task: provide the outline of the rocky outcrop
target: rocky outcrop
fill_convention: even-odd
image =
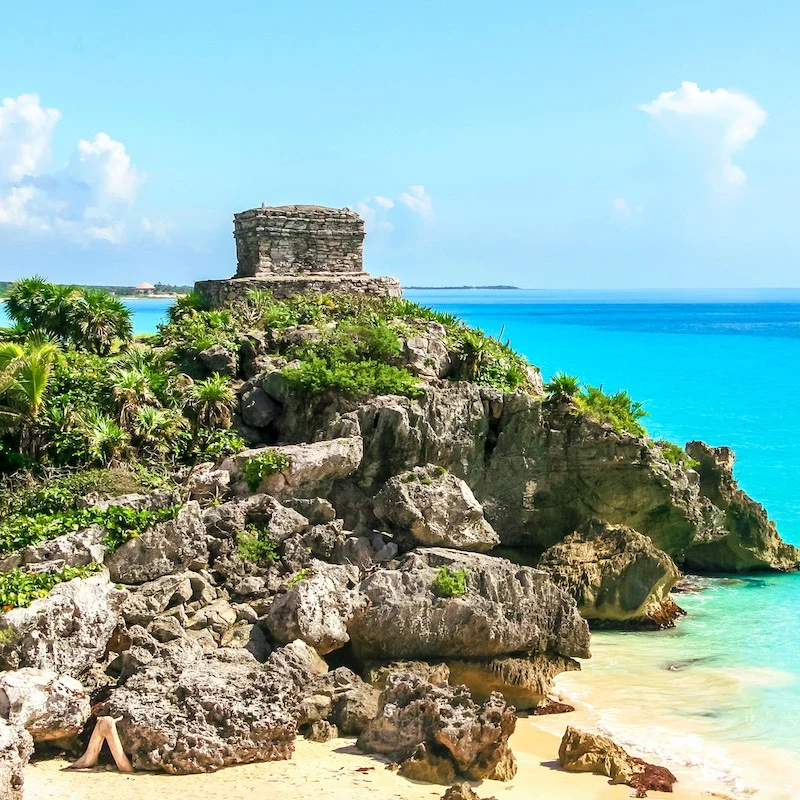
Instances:
[[[91,563],[103,563],[107,549],[103,541],[107,532],[99,526],[93,525],[88,528],[63,535],[36,545],[26,547],[0,560],[0,572],[8,571],[16,567],[33,564],[47,564],[56,570],[68,566],[85,566]]]
[[[651,539],[626,527],[592,523],[581,532],[570,534],[560,543],[548,549],[540,558],[539,567],[547,571],[556,583],[574,597],[583,618],[604,624],[655,628],[669,626],[680,612],[670,595],[670,591],[680,578],[680,573],[670,557],[655,547]]]
[[[636,797],[645,797],[648,790],[670,792],[677,779],[670,771],[663,767],[650,764],[631,756],[621,747],[609,738],[584,732],[568,725],[559,748],[559,762],[562,768],[571,772],[588,772],[608,776],[611,784],[627,784],[637,790]]]
[[[363,453],[363,444],[360,437],[348,437],[304,444],[246,450],[222,462],[219,468],[231,472],[234,481],[239,481],[238,488],[240,494],[251,493],[241,481],[241,469],[245,462],[266,453],[273,453],[284,456],[289,463],[281,471],[264,476],[257,491],[271,495],[281,500],[297,497],[325,496],[335,480],[346,477],[359,467]]]
[[[29,607],[14,609],[0,616],[0,666],[5,669],[29,667],[66,674],[78,678],[105,654],[107,645],[120,620],[120,610],[128,593],[117,589],[109,582],[107,573],[103,572],[86,579],[75,579],[57,586],[44,598],[34,601]]]
[[[374,502],[374,513],[396,536],[410,539],[412,543],[483,552],[491,549],[500,542],[498,535],[484,517],[483,509],[465,482],[437,465],[427,465],[403,473],[390,479],[377,495]]]
[[[685,554],[686,567],[695,570],[717,569],[721,563],[729,571],[740,571],[771,568],[785,570],[800,569],[800,550],[782,541],[773,522],[768,517],[764,508],[741,490],[733,476],[734,455],[730,448],[724,447],[713,448],[700,441],[692,441],[687,446],[687,455],[698,462],[697,471],[700,476],[700,493],[724,513],[723,525],[696,538]]]
[[[234,764],[287,759],[292,755],[296,730],[297,694],[295,683],[276,663],[258,664],[250,658],[228,658],[221,655],[201,658],[181,667],[163,658],[155,659],[115,690],[103,713],[122,718],[117,725],[121,740],[136,770],[162,770],[177,774],[209,772]]]
[[[494,692],[500,692],[507,702],[519,710],[533,710],[543,702],[551,688],[553,678],[561,672],[580,669],[579,664],[572,659],[554,655],[539,655],[530,657],[510,657],[476,660],[455,659],[446,661],[450,684],[466,684],[476,702],[483,702]]]
[[[358,569],[353,567],[333,565],[313,560],[308,568],[309,575],[298,580],[295,585],[275,598],[267,616],[267,625],[274,639],[280,643],[287,643],[296,639],[300,639],[316,649],[322,656],[341,647],[350,640],[347,627],[359,607],[364,604],[365,598],[353,590],[359,579]]]
[[[517,770],[507,743],[517,724],[514,709],[507,706],[501,695],[493,694],[482,707],[476,706],[465,687],[435,686],[410,673],[395,673],[389,677],[386,688],[380,696],[378,716],[368,724],[358,740],[358,747],[364,751],[384,754],[396,761],[422,760],[418,748],[422,745],[431,757],[449,760],[456,774],[475,780],[487,778],[509,780]]]
[[[67,740],[78,735],[91,715],[89,697],[80,682],[68,676],[37,669],[24,668],[16,671],[0,673],[0,716],[10,724],[25,728],[36,743]]]
[[[348,629],[356,653],[367,659],[395,660],[401,659],[483,658],[518,653],[559,654],[565,656],[589,657],[589,627],[578,614],[572,599],[554,584],[544,572],[485,555],[435,548],[427,548],[408,554],[395,569],[378,569],[361,583],[359,588],[370,604],[355,615]],[[466,573],[466,593],[459,597],[439,597],[432,591],[438,571],[443,567],[452,570],[464,569]]]
[[[112,580],[124,584],[140,584],[187,569],[199,570],[209,563],[205,528],[199,503],[190,500],[180,511],[175,519],[160,523],[122,545],[106,561]]]
[[[482,800],[472,789],[469,783],[465,782],[458,782],[447,789],[441,800]],[[484,800],[497,800],[493,797],[488,797]]]
[[[359,736],[370,721],[377,716],[379,708],[379,691],[365,682],[348,668],[341,667],[330,672],[313,676],[300,689],[303,696],[298,724],[307,728],[317,722],[325,722],[335,727],[338,734],[348,736]]]
[[[235,377],[237,370],[237,359],[235,354],[220,344],[213,344],[208,348],[199,353],[199,359],[209,372],[231,377]]]
[[[30,735],[25,729],[15,725],[10,725],[0,719],[0,796],[5,800],[23,800],[24,770],[33,752],[33,741]]]

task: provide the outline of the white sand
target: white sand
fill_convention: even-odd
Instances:
[[[294,758],[290,761],[253,764],[229,768],[212,774],[181,776],[172,776],[161,773],[141,773],[125,775],[103,768],[84,772],[64,771],[67,761],[57,760],[35,762],[26,770],[24,800],[86,800],[100,798],[112,800],[267,800],[307,800],[311,798],[329,798],[333,800],[435,800],[441,797],[447,787],[409,781],[388,770],[384,759],[359,753],[350,739],[338,739],[326,744],[317,744],[298,738]],[[541,730],[530,719],[520,719],[511,743],[520,767],[515,779],[506,783],[487,781],[473,786],[482,799],[493,795],[499,800],[620,800],[633,796],[633,790],[626,786],[610,786],[604,777],[586,774],[569,774],[557,767],[558,737]],[[687,800],[720,795],[689,793],[676,784],[674,794],[650,792],[648,797]]]

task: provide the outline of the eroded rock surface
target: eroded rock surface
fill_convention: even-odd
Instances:
[[[0,796],[6,800],[22,800],[23,796],[24,776],[24,770],[33,752],[33,741],[29,733],[22,727],[9,724],[0,719]]]
[[[584,619],[646,627],[662,627],[670,625],[680,612],[670,596],[670,591],[680,578],[680,572],[670,557],[655,547],[651,539],[629,528],[593,523],[580,532],[568,535],[562,542],[548,549],[540,558],[539,567],[547,571],[558,586],[564,588],[575,600]]]
[[[348,628],[356,653],[366,658],[390,661],[401,659],[482,658],[515,653],[548,653],[579,657],[589,657],[589,635],[587,623],[580,617],[572,599],[552,582],[545,572],[486,555],[435,548],[427,548],[407,554],[396,569],[379,569],[362,581],[359,588],[369,601],[369,605],[356,613]],[[461,597],[437,597],[432,589],[440,567],[466,570],[466,594]]]
[[[376,497],[374,503],[374,513],[395,535],[410,538],[413,543],[482,552],[489,550],[501,542],[498,535],[485,519],[482,506],[478,503],[468,485],[458,477],[435,465],[427,465],[403,473],[390,479]]]

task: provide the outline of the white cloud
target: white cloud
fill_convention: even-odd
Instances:
[[[356,204],[356,211],[364,220],[366,229],[368,233],[375,233],[382,232],[387,233],[393,230],[393,224],[386,218],[388,209],[393,208],[395,204],[390,200],[391,205],[387,205],[380,203],[377,196],[373,199],[368,198]],[[381,198],[387,201],[388,198]]]
[[[61,116],[57,110],[42,108],[37,94],[26,94],[16,98],[6,98],[0,106],[0,225],[37,233],[49,233],[83,244],[96,240],[119,244],[128,236],[128,215],[145,178],[133,165],[124,145],[104,133],[99,133],[91,140],[81,139],[65,165],[47,172],[49,155],[56,125]]]
[[[412,211],[420,216],[424,221],[432,221],[434,215],[432,199],[423,185],[415,185],[410,187],[408,192],[402,193],[399,198],[400,202]]]
[[[612,209],[620,216],[626,218],[630,218],[632,213],[628,203],[623,197],[617,197],[612,200]]]
[[[394,207],[394,201],[390,198],[383,196],[377,195],[374,200],[377,205],[387,209],[390,209]]]
[[[725,89],[701,90],[695,82],[684,81],[678,90],[662,92],[653,102],[637,106],[673,133],[690,136],[709,148],[715,169],[725,182],[732,185],[743,184],[746,180],[746,175],[740,167],[733,163],[733,156],[755,137],[767,118],[767,114],[755,100],[744,94]]]
[[[41,107],[38,94],[23,94],[16,98],[5,98],[0,105],[0,181],[14,181],[36,172],[41,162],[48,157],[53,131],[61,116],[60,112],[55,109],[46,109]]]

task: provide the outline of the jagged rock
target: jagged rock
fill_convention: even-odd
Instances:
[[[545,699],[552,686],[552,679],[561,672],[580,669],[579,664],[572,659],[547,654],[528,657],[505,657],[486,660],[450,660],[446,662],[450,683],[466,685],[477,702],[485,701],[493,692],[500,692],[509,704],[520,710],[534,709]]]
[[[5,800],[23,800],[24,770],[33,752],[33,739],[25,729],[0,720],[0,796]]]
[[[461,782],[452,785],[445,793],[440,800],[482,800],[472,789],[469,783],[465,782]],[[496,800],[495,796],[484,799],[487,800]]]
[[[92,507],[102,510],[107,510],[112,507],[119,507],[130,508],[137,511],[147,510],[151,511],[162,510],[181,503],[180,493],[176,490],[159,489],[147,494],[134,493],[109,497],[95,493],[91,493],[78,500],[78,506],[86,508]]]
[[[323,498],[294,498],[287,501],[288,506],[299,513],[307,519],[311,525],[319,525],[331,522],[336,518],[336,513],[334,508],[329,501]]]
[[[419,744],[410,757],[403,761],[398,770],[398,774],[410,780],[446,785],[451,784],[457,779],[457,773],[454,763],[448,756],[438,755],[430,750],[425,744]]]
[[[378,569],[361,582],[359,589],[370,600],[369,605],[356,613],[348,628],[356,654],[366,659],[396,660],[403,659],[482,658],[522,652],[584,657],[589,655],[589,634],[587,624],[579,615],[572,599],[552,582],[545,572],[486,555],[428,547],[406,555],[397,569]],[[466,594],[462,597],[437,597],[433,591],[434,580],[440,567],[466,570]]]
[[[309,565],[310,574],[300,580],[286,592],[276,597],[270,609],[266,622],[271,634],[276,641],[284,643],[299,639],[310,645],[323,655],[341,647],[349,641],[347,626],[356,611],[366,601],[353,590],[359,579],[358,571],[351,567],[332,565],[313,560]]]
[[[289,676],[298,688],[308,686],[315,676],[324,674],[328,672],[328,666],[324,659],[311,647],[301,640],[296,640],[272,652],[270,656],[270,663],[273,668]]]
[[[257,428],[264,428],[280,415],[280,406],[262,389],[256,386],[241,396],[240,413],[245,424]]]
[[[370,721],[378,714],[379,691],[364,681],[349,669],[341,667],[330,672],[314,676],[300,689],[303,696],[300,723],[312,722],[317,719],[324,719],[336,725],[337,729],[342,735],[349,736],[359,735]]]
[[[89,698],[80,682],[68,676],[34,668],[24,668],[0,673],[0,716],[10,724],[25,728],[37,743],[68,739],[80,733],[89,717],[91,710]]]
[[[198,500],[221,497],[225,495],[230,485],[230,473],[224,470],[216,469],[214,462],[208,462],[196,466],[189,474],[184,481],[184,487],[191,499]]]
[[[198,356],[200,360],[209,372],[216,373],[229,377],[235,377],[237,370],[237,356],[220,344],[214,344],[199,353]]]
[[[678,779],[666,768],[650,764],[632,756],[609,738],[584,732],[568,725],[559,748],[559,762],[565,770],[573,772],[588,772],[609,776],[611,784],[626,784],[638,790],[636,797],[644,797],[647,790],[672,792],[672,785]]]
[[[159,642],[164,643],[180,638],[184,635],[184,628],[175,616],[159,616],[154,619],[147,628],[149,633]]]
[[[443,326],[435,322],[426,322],[427,334],[418,334],[403,341],[403,349],[400,356],[404,365],[413,373],[422,377],[437,378],[445,378],[452,372],[453,361],[447,347],[444,342],[445,330]]]
[[[410,673],[395,673],[388,678],[386,689],[380,695],[378,716],[367,725],[358,740],[358,747],[364,751],[382,753],[399,762],[412,757],[421,743],[432,755],[449,757],[458,774],[476,780],[487,778],[509,779],[513,774],[513,758],[508,747],[508,740],[515,728],[516,718],[513,707],[507,706],[501,695],[493,694],[482,707],[475,706],[466,687],[435,686]]]
[[[678,610],[669,593],[681,575],[670,557],[655,547],[651,539],[629,528],[594,523],[581,532],[571,534],[562,542],[545,551],[538,565],[550,574],[556,584],[565,589],[575,600],[584,619],[642,627],[663,627],[671,624]]]
[[[375,498],[374,512],[397,536],[409,535],[419,544],[484,552],[499,544],[499,537],[484,516],[483,509],[466,483],[454,475],[435,465],[425,465],[391,478]]]
[[[60,569],[64,566],[85,566],[91,563],[102,563],[108,550],[103,542],[107,532],[99,526],[93,525],[88,528],[63,535],[36,545],[26,547],[0,560],[0,572],[4,572],[23,565],[50,563],[54,569]]]
[[[189,602],[193,597],[193,590],[190,573],[185,572],[161,577],[131,589],[122,609],[122,614],[127,624],[146,626],[157,616],[170,609],[176,608]]]
[[[337,726],[325,720],[316,720],[310,724],[306,736],[310,741],[324,743],[339,737],[339,732]]]
[[[180,511],[175,519],[162,522],[122,545],[106,561],[112,580],[125,584],[141,584],[163,576],[188,569],[199,569],[208,564],[208,550],[200,505],[195,501],[190,501]]]
[[[120,620],[120,610],[128,593],[117,589],[108,581],[108,573],[104,571],[85,579],[77,578],[54,587],[46,597],[34,601],[29,607],[14,609],[0,616],[0,633],[3,643],[0,647],[0,665],[3,669],[36,668],[78,677],[105,654],[106,647]]]
[[[385,688],[389,675],[395,672],[400,672],[413,674],[434,685],[445,685],[449,683],[450,675],[450,670],[446,663],[431,663],[424,661],[398,661],[387,664],[367,663],[364,668],[363,675],[366,681],[381,690]],[[463,683],[463,681],[457,681],[453,683]]]
[[[117,727],[134,767],[141,770],[162,770],[177,774],[208,772],[234,764],[287,759],[292,755],[296,730],[297,692],[292,678],[271,663],[259,664],[250,659],[236,660],[207,656],[179,669],[163,658],[155,659],[115,690],[105,706],[105,714],[122,718]]]
[[[688,568],[702,570],[724,569],[734,571],[770,568],[784,570],[792,570],[800,568],[800,550],[782,541],[773,522],[768,517],[764,508],[741,490],[733,476],[734,455],[730,448],[724,447],[713,448],[700,441],[687,443],[687,454],[699,463],[696,469],[700,476],[700,493],[724,513],[724,525],[707,535],[698,537],[686,551],[685,562]]]
[[[359,466],[362,456],[362,441],[358,436],[294,445],[246,450],[222,462],[219,468],[228,470],[238,478],[241,468],[246,461],[268,451],[285,456],[290,463],[280,472],[264,477],[257,491],[269,494],[281,500],[297,496],[315,497],[326,493],[325,489],[334,481],[348,476]],[[240,484],[242,494],[249,493],[246,486]]]

